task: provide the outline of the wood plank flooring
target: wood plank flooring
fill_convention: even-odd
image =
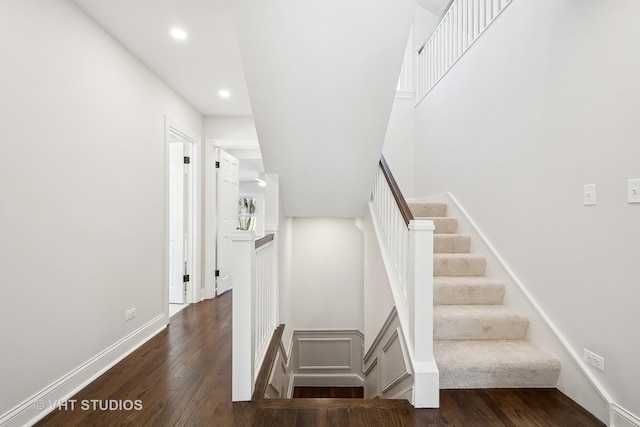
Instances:
[[[35,425],[42,426],[259,426],[385,426],[576,426],[584,427],[604,425],[557,390],[446,390],[441,392],[441,409],[416,410],[405,401],[386,401],[362,399],[311,399],[263,400],[251,403],[231,403],[231,291],[215,299],[191,305],[172,317],[170,326],[96,380],[72,398],[78,402],[74,410],[56,410]],[[83,410],[79,402],[93,400],[140,400],[142,410]]]

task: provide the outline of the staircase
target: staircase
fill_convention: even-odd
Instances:
[[[409,204],[413,215],[417,218],[433,220],[435,225],[434,244],[434,353],[440,374],[440,389],[467,388],[534,388],[555,387],[560,371],[560,362],[526,340],[529,323],[527,318],[502,305],[505,289],[504,284],[485,276],[486,260],[484,256],[470,253],[471,237],[457,233],[457,219],[446,215],[446,203]]]

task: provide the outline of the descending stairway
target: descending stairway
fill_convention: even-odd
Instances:
[[[470,253],[471,236],[457,234],[457,219],[446,216],[446,204],[433,203],[429,204],[409,204],[415,217],[433,220],[435,225],[434,245],[434,354],[440,373],[440,385],[441,389],[464,388],[514,388],[555,387],[560,371],[560,362],[526,340],[529,323],[527,318],[502,305],[505,289],[504,284],[485,276],[486,258],[481,255]]]

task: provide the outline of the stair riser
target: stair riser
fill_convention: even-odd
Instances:
[[[443,218],[432,217],[428,218],[433,221],[435,227],[434,234],[455,234],[457,230],[457,226],[458,222],[456,218],[451,218],[447,217]]]
[[[486,264],[486,259],[478,257],[458,258],[438,257],[434,257],[434,276],[482,276],[485,274]]]
[[[451,235],[444,234],[440,235],[434,235],[434,253],[468,253],[470,249],[470,237],[462,235]]]
[[[491,284],[478,286],[442,284],[434,283],[434,304],[439,305],[498,305],[502,304],[504,295],[504,286]]]
[[[454,318],[456,319],[444,318],[434,318],[434,339],[439,340],[516,340],[525,339],[528,328],[528,320],[525,318],[478,319]]]
[[[431,203],[427,204],[413,203],[409,203],[410,209],[414,216],[415,217],[445,217],[446,215],[447,205],[442,203]]]

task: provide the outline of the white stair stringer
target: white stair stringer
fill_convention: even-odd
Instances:
[[[505,291],[505,284],[486,276],[486,258],[482,255],[470,253],[472,243],[469,235],[457,234],[458,218],[446,217],[446,203],[414,203],[410,205],[414,216],[433,220],[435,225],[434,245],[434,355],[440,374],[440,388],[555,388],[560,372],[560,361],[527,341],[529,319],[502,305]]]

